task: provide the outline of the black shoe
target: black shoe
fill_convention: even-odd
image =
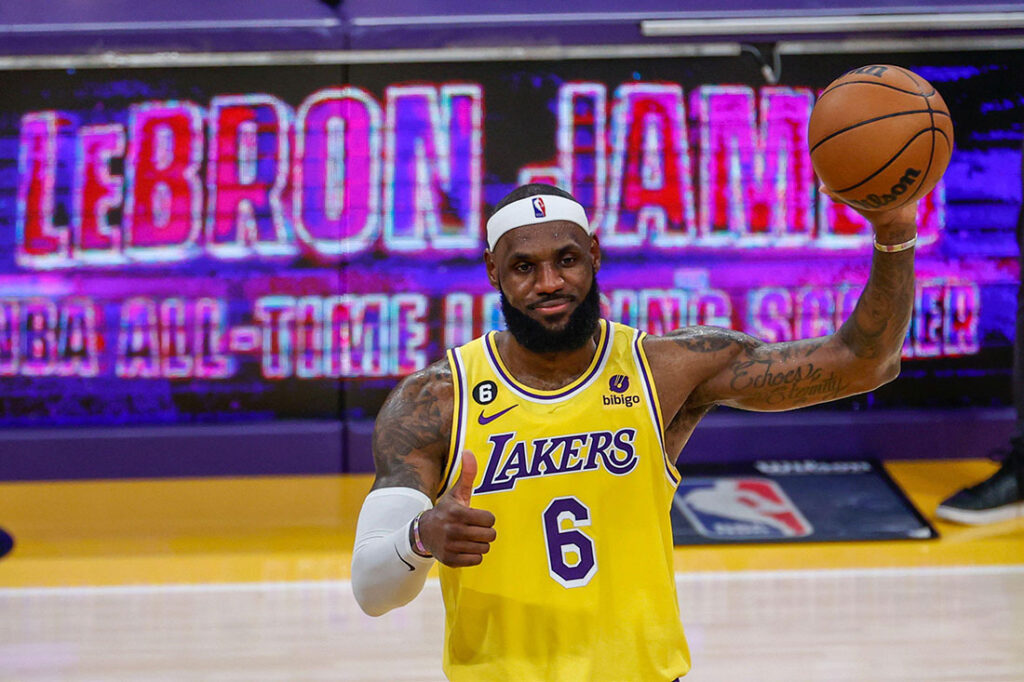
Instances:
[[[974,525],[991,523],[1024,517],[1024,439],[1016,438],[1011,440],[1012,447],[1010,453],[998,471],[988,478],[974,486],[961,490],[941,503],[936,510],[936,517],[957,523]]]
[[[0,558],[1,558],[10,552],[14,545],[13,538],[0,527]]]

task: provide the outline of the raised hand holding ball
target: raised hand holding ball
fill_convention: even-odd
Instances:
[[[953,128],[948,109],[936,89],[923,78],[901,67],[889,65],[869,65],[854,70],[833,81],[820,95],[812,111],[808,127],[808,141],[814,170],[831,195],[862,211],[885,211],[916,201],[931,191],[948,166],[953,147]]]

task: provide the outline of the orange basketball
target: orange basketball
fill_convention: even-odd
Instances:
[[[947,167],[953,149],[953,129],[949,112],[942,98],[929,82],[908,70],[893,65],[869,65],[851,71],[834,81],[822,92],[812,111],[808,127],[808,141],[813,167],[820,180],[834,194],[857,208],[871,211],[892,209],[924,196],[935,186]]]

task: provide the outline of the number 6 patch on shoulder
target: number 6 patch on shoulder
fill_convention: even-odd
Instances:
[[[497,396],[497,387],[494,381],[487,380],[476,384],[472,390],[472,394],[473,398],[478,404],[485,405],[494,401]]]

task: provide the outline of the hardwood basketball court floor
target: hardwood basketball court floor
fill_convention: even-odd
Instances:
[[[347,581],[355,521],[370,476],[19,483],[0,484],[0,525],[16,537],[15,551],[0,562],[0,681],[111,680],[443,680],[440,670],[443,612],[435,578],[411,605],[375,620],[358,612]],[[675,555],[680,606],[695,665],[687,680],[831,681],[877,680],[1024,681],[1024,519],[972,529],[935,521],[931,511],[946,494],[993,471],[988,461],[887,462],[889,472],[942,535],[936,540],[676,548]]]

